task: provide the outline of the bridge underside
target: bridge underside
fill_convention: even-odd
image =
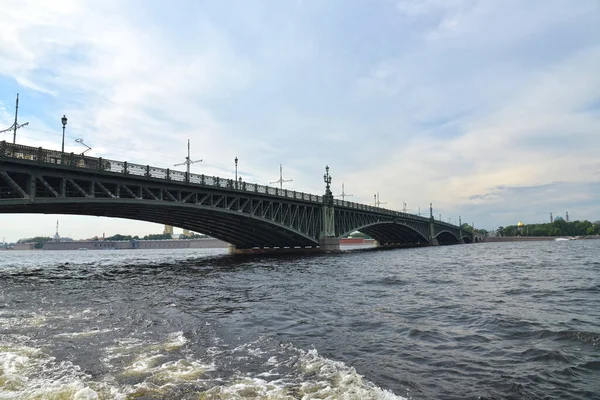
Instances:
[[[2,213],[66,214],[123,218],[170,225],[205,234],[235,245],[239,249],[260,248],[313,247],[317,246],[318,242],[287,229],[257,218],[250,217],[246,214],[198,207],[188,207],[177,204],[158,204],[154,202],[130,200],[118,203],[102,201],[98,201],[50,203],[37,202],[32,204],[3,204]]]
[[[447,231],[444,231],[439,233],[436,237],[438,244],[442,245],[446,245],[459,244],[460,242],[458,238],[453,234],[452,233]]]
[[[365,227],[359,228],[358,231],[366,234],[373,238],[381,245],[420,245],[429,244],[428,240],[421,234],[417,231],[411,228],[401,224],[389,223],[383,223],[379,224],[375,224]]]

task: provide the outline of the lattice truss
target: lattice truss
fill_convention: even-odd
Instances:
[[[458,243],[461,238],[461,233],[463,238],[470,238],[470,233],[463,231],[462,232],[454,226],[452,225],[437,221],[434,227],[434,233],[440,242],[447,243]]]
[[[0,174],[0,200],[4,212],[11,212],[8,208],[9,204],[24,212],[33,212],[102,215],[145,220],[172,225],[211,235],[242,247],[283,247],[316,246],[322,227],[322,208],[318,203],[293,200],[249,192],[238,192],[181,183],[156,182],[136,176],[117,179],[100,174],[82,174],[63,172],[38,171],[38,173],[22,171],[8,171],[4,167]],[[15,207],[18,203],[26,207]]]
[[[337,208],[335,216],[336,222],[336,234],[339,236],[345,236],[357,230],[367,234],[377,240],[380,244],[427,243],[429,236],[429,221],[426,219],[407,214],[405,218],[396,216],[375,213],[367,211],[360,211],[349,209],[343,209]]]

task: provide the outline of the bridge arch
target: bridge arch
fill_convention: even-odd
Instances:
[[[28,204],[16,201],[12,204],[3,204],[2,213],[26,213],[49,214],[82,215],[121,218],[171,225],[208,235],[234,245],[238,248],[269,247],[313,247],[319,245],[317,240],[303,233],[276,222],[236,211],[194,204],[127,199],[112,199],[108,200],[98,199],[79,199],[75,202],[70,199],[59,199]]]
[[[439,245],[459,244],[460,242],[456,235],[453,233],[447,230],[441,230],[436,236],[436,240],[437,238]]]
[[[391,244],[428,244],[429,240],[421,233],[412,227],[396,221],[378,221],[361,226],[344,233],[339,236],[344,237],[355,231],[358,231],[366,234],[373,238],[382,245]]]

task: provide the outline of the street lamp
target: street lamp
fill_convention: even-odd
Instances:
[[[237,187],[237,172],[238,160],[237,155],[234,160],[235,162],[235,175],[236,189]]]
[[[63,161],[62,157],[64,157],[64,143],[65,129],[67,122],[67,118],[64,114],[62,118],[61,118],[63,134],[62,133],[62,138],[61,157],[61,164]]]

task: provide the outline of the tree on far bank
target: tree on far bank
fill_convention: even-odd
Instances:
[[[581,221],[572,221],[568,222],[561,218],[559,218],[551,223],[533,224],[524,225],[521,233],[517,225],[513,225],[505,227],[499,227],[496,231],[498,236],[554,236],[575,236],[600,235],[600,224],[596,225],[587,220]]]
[[[53,241],[53,238],[49,237],[34,237],[32,238],[20,239],[16,242],[19,243],[35,243],[34,247],[37,249],[41,249],[42,248],[44,243],[47,242]]]
[[[150,234],[143,237],[142,240],[165,240],[172,239],[172,238],[171,234]]]

